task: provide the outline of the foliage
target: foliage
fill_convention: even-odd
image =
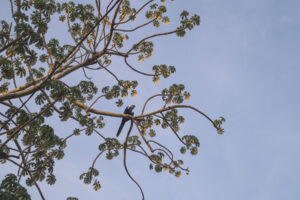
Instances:
[[[18,183],[17,178],[14,174],[8,174],[2,181],[1,185],[0,186],[0,199],[20,200],[28,200],[30,199],[30,195],[26,192],[28,191]]]
[[[214,121],[194,107],[182,104],[191,97],[184,85],[176,83],[145,100],[141,114],[133,116],[120,113],[114,113],[96,109],[94,105],[102,98],[114,102],[117,107],[123,106],[123,99],[130,95],[134,97],[138,95],[138,80],[122,80],[110,68],[114,63],[115,58],[122,58],[126,66],[138,74],[148,77],[155,83],[159,83],[160,79],[169,77],[176,72],[176,67],[163,64],[157,64],[152,67],[152,73],[142,72],[131,64],[133,58],[140,63],[154,55],[155,46],[151,39],[157,37],[175,34],[179,37],[185,36],[187,31],[191,30],[200,24],[200,17],[196,15],[190,16],[189,12],[183,11],[180,15],[179,25],[171,31],[146,35],[138,42],[133,36],[135,31],[148,27],[155,32],[162,25],[168,25],[171,21],[167,11],[167,0],[149,0],[143,3],[135,3],[129,0],[95,1],[95,5],[87,5],[51,0],[15,0],[11,5],[12,19],[1,20],[0,39],[0,101],[1,105],[0,158],[3,167],[8,162],[19,168],[18,173],[6,175],[1,184],[0,191],[0,199],[31,199],[24,186],[20,186],[20,180],[25,179],[26,186],[35,186],[40,194],[41,198],[45,198],[37,182],[45,181],[50,185],[55,184],[57,178],[54,172],[54,166],[56,161],[64,158],[66,148],[70,138],[75,136],[82,137],[82,131],[88,136],[96,133],[103,141],[99,146],[99,152],[87,172],[82,173],[79,178],[86,184],[92,184],[95,191],[101,189],[100,181],[96,177],[100,175],[95,165],[97,160],[103,153],[108,161],[119,156],[121,150],[123,154],[123,164],[129,177],[138,185],[144,198],[143,190],[128,172],[126,164],[126,151],[133,151],[149,159],[149,169],[158,173],[165,171],[177,177],[181,176],[182,172],[189,172],[188,168],[183,167],[184,161],[174,159],[173,153],[164,145],[156,137],[166,129],[170,129],[182,144],[179,150],[183,154],[188,151],[193,155],[197,155],[200,144],[195,135],[185,135],[181,136],[180,127],[185,121],[185,117],[180,115],[179,109],[191,109],[208,119],[221,135],[224,131],[221,125],[226,120],[222,117]],[[98,132],[105,127],[105,117],[116,117],[129,119],[131,126],[124,141],[120,142],[117,138],[106,137]],[[49,118],[63,121],[75,121],[77,125],[69,136],[65,137],[58,136],[54,127],[47,123]],[[64,23],[73,42],[65,43],[59,38],[52,38],[48,32],[54,27],[50,25],[55,19],[59,19],[60,23]],[[88,71],[106,73],[115,79],[116,83],[109,83],[101,88],[87,75]],[[143,113],[149,101],[157,97],[161,98],[161,108],[148,113]],[[82,78],[75,77],[74,72],[82,70]],[[63,77],[72,77],[72,83],[67,83]],[[134,127],[138,131],[138,135],[130,135]],[[33,98],[35,105],[27,103]],[[77,199],[75,196],[66,199]]]

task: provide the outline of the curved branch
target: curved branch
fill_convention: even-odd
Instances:
[[[138,42],[135,46],[137,46],[143,42],[144,41],[148,39],[153,38],[158,36],[162,36],[172,34],[183,30],[187,28],[184,28],[186,27],[179,29],[173,31],[167,32],[156,34],[146,37]],[[127,53],[130,53],[133,49],[132,47]]]
[[[169,149],[157,142],[153,140],[149,140],[149,142],[152,142],[163,148],[165,148],[163,149],[154,149],[154,151],[162,151],[169,157],[170,161],[170,165],[169,163],[170,166],[172,162],[173,164],[175,161],[174,162],[174,157],[172,153]],[[182,169],[181,170],[189,172],[189,169],[188,168],[184,168],[179,165],[178,168]],[[169,154],[164,150],[165,149],[171,154],[171,156],[167,155]],[[175,169],[176,167],[172,168],[169,169]]]
[[[142,72],[136,69],[130,65],[127,61],[127,57],[124,57],[124,61],[128,67],[132,69],[134,71],[140,74],[147,76],[155,76],[155,74],[151,74]]]
[[[116,75],[108,69],[106,68],[108,67],[104,67],[98,60],[98,63],[101,68],[99,69],[104,69],[105,70],[113,76],[117,81],[119,84],[120,81]]]
[[[135,149],[129,148],[127,147],[128,150],[138,153],[146,157],[149,157],[144,153]],[[134,144],[134,146],[135,146],[135,145]]]
[[[93,103],[86,109],[88,110],[84,110],[88,113],[89,111],[96,102],[101,98],[105,96],[104,94],[102,95],[101,95],[95,99]]]
[[[70,138],[76,134],[73,133],[64,138],[62,142],[64,143],[66,141]],[[79,132],[86,130],[88,128],[84,128],[84,129],[79,130]]]
[[[133,118],[137,119],[142,118],[146,116],[150,116],[155,114],[163,112],[176,108],[188,108],[193,110],[197,112],[202,115],[211,122],[216,129],[220,129],[214,124],[214,121],[204,113],[192,106],[186,105],[175,105],[171,106],[165,107],[159,110],[145,114],[141,115],[134,116]]]
[[[88,80],[89,80],[93,79],[90,77],[89,78],[84,68],[82,68],[84,75]]]
[[[171,154],[172,159],[172,161],[174,157],[173,154],[168,148],[161,144],[153,140],[149,140],[148,142],[150,143],[150,142],[154,143],[159,146],[165,149]]]
[[[164,107],[164,108],[145,114],[134,116],[129,115],[125,114],[114,113],[110,112],[102,111],[91,108],[89,111],[95,114],[98,114],[113,117],[125,117],[131,119],[139,119],[144,117],[153,115],[159,113],[163,112],[176,108],[188,108],[193,110],[197,112],[202,115],[211,122],[216,129],[219,130],[219,129],[220,128],[215,125],[213,120],[204,113],[192,106],[186,105],[174,105],[172,106]],[[85,105],[81,102],[77,100],[75,103],[77,105],[85,110],[89,108],[89,107]]]
[[[142,109],[141,115],[142,114],[143,114],[146,106],[149,101],[154,98],[158,96],[163,96],[161,94],[158,94],[154,95],[150,97],[146,100]]]
[[[140,185],[138,183],[131,175],[128,170],[126,162],[126,157],[127,141],[133,126],[133,121],[131,118],[131,123],[130,128],[127,134],[124,144],[124,153],[123,164],[127,174],[129,177],[138,187],[139,188],[142,195],[142,200],[146,199],[144,198],[144,194],[142,189]]]
[[[123,147],[121,146],[123,145],[119,146],[118,148],[109,148],[105,149],[98,153],[93,162],[91,168],[91,170],[95,168],[94,167],[96,163],[96,162],[98,159],[102,154],[103,153],[108,150],[112,150],[113,149],[117,150]],[[90,177],[91,179],[93,175],[92,172]]]

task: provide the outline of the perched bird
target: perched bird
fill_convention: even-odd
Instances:
[[[118,137],[120,134],[125,124],[129,119],[128,117],[123,117],[119,128],[116,136]],[[134,113],[131,111],[136,107],[133,105],[129,106],[129,108],[127,105],[126,109],[125,107],[124,114],[132,115],[133,117]]]

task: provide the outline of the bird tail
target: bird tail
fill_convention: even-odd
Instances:
[[[118,130],[116,137],[118,137],[120,134],[123,128],[125,123],[121,123],[121,124]]]

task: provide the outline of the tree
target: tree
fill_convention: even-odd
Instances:
[[[123,154],[123,165],[129,177],[140,189],[143,199],[144,195],[141,187],[128,171],[126,163],[126,152],[131,151],[148,158],[150,168],[157,172],[166,171],[178,177],[184,172],[189,172],[188,168],[183,167],[183,161],[175,159],[168,147],[156,139],[156,133],[168,128],[178,139],[182,144],[179,148],[182,155],[188,151],[193,155],[197,154],[200,142],[195,135],[179,135],[180,124],[184,123],[184,117],[179,114],[181,109],[189,109],[198,113],[206,118],[217,130],[219,134],[223,134],[224,130],[221,126],[225,120],[222,116],[218,120],[213,120],[195,107],[182,103],[190,97],[183,84],[173,84],[145,100],[141,113],[135,115],[111,112],[104,110],[97,109],[95,105],[101,99],[105,99],[119,107],[123,107],[123,101],[129,94],[133,97],[137,95],[138,82],[133,76],[128,80],[116,75],[110,68],[113,64],[115,59],[123,59],[126,66],[137,74],[149,77],[157,84],[161,78],[167,78],[176,71],[175,66],[168,66],[164,64],[154,65],[151,73],[140,71],[130,63],[134,57],[139,63],[151,57],[154,51],[153,38],[175,34],[179,37],[184,37],[187,32],[200,24],[200,17],[196,15],[190,16],[186,10],[181,13],[179,25],[176,29],[165,32],[155,33],[162,24],[167,25],[170,21],[165,4],[166,0],[151,0],[135,3],[129,0],[115,0],[107,1],[95,0],[95,5],[85,5],[72,2],[60,3],[52,0],[10,0],[12,19],[1,20],[0,45],[0,62],[1,70],[0,101],[1,105],[0,158],[3,168],[7,162],[16,165],[17,172],[7,175],[0,185],[0,197],[6,199],[31,199],[25,187],[20,184],[21,180],[26,179],[26,185],[36,187],[42,199],[45,198],[37,182],[44,181],[51,185],[55,183],[54,163],[63,158],[65,150],[70,138],[78,136],[83,132],[88,136],[96,133],[103,141],[99,146],[99,152],[86,172],[81,174],[80,179],[87,184],[92,184],[96,191],[102,187],[97,177],[99,173],[95,166],[97,159],[104,155],[109,160],[119,156],[120,150]],[[130,123],[129,131],[122,130],[126,136],[124,141],[119,141],[115,136],[117,130],[112,130],[106,137],[98,131],[105,127],[105,121],[111,117],[117,117]],[[72,39],[72,43],[61,44],[60,38],[53,38],[47,34],[49,29],[53,28],[49,24],[58,15],[61,22],[65,24]],[[73,133],[66,137],[61,137],[56,132],[54,127],[47,122],[51,118],[58,119],[63,122],[71,120],[75,122]],[[100,75],[110,75],[115,79],[115,83],[108,82],[107,86],[100,88],[88,75],[89,70]],[[162,103],[160,109],[145,113],[146,105],[155,98],[160,98]],[[139,29],[146,29],[154,33],[145,35],[140,41],[131,36]],[[64,77],[73,77],[72,82],[65,81]],[[136,130],[139,135],[131,135],[132,130]],[[81,77],[77,78],[79,70]],[[77,199],[71,197],[67,199]]]

